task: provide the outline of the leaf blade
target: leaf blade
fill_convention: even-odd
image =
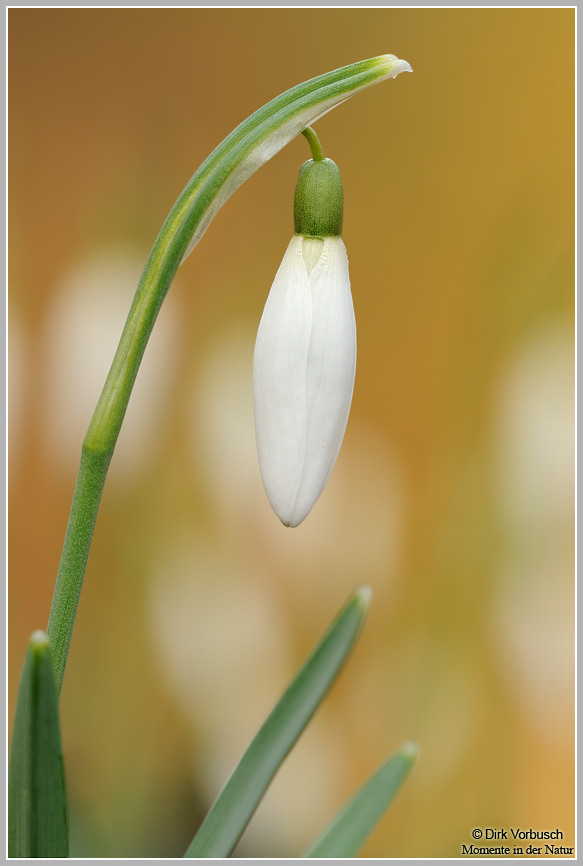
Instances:
[[[347,602],[275,706],[255,736],[214,803],[184,857],[229,857],[277,770],[297,740],[332,684],[360,634],[370,598],[370,590],[365,587],[357,591]]]
[[[58,713],[58,703],[49,641],[43,632],[37,631],[31,637],[21,679],[16,709],[9,765],[8,857],[68,857],[68,823],[65,784]]]
[[[323,858],[354,857],[393,800],[414,764],[418,751],[415,744],[410,743],[405,745],[383,764],[335,817],[310,847],[302,856]]]

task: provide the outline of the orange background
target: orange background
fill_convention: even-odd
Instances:
[[[240,856],[296,856],[369,773],[403,741],[419,742],[421,758],[395,803],[361,853],[369,857],[456,857],[476,828],[562,829],[565,846],[574,845],[573,631],[574,15],[573,9],[13,9],[9,11],[10,375],[10,719],[28,635],[46,623],[84,433],[148,250],[179,192],[208,153],[245,117],[282,91],[325,71],[388,51],[410,62],[415,72],[371,88],[330,113],[315,125],[326,153],[342,170],[345,192],[345,230],[359,340],[355,395],[344,444],[326,490],[303,525],[291,531],[278,524],[262,492],[254,447],[250,385],[253,339],[267,294],[292,232],[293,185],[309,149],[301,136],[234,194],[177,276],[146,355],[103,499],[60,704],[70,808],[72,857],[180,857],[234,762],[286,683],[352,589],[366,582],[373,587],[373,604],[363,636],[341,679],[270,790],[239,847]]]

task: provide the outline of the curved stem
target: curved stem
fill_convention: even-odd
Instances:
[[[384,55],[333,71],[296,86],[265,105],[236,128],[202,164],[185,188],[167,218],[150,254],[138,286],[114,360],[84,441],[80,468],[64,544],[47,630],[53,654],[57,692],[61,689],[74,624],[105,478],[144,351],[162,303],[178,267],[200,239],[216,213],[233,192],[262,165],[311,123],[360,90],[410,69],[409,64],[391,55]]]
[[[301,132],[307,139],[311,149],[314,162],[323,161],[325,157],[323,151],[321,144],[317,135],[311,127],[308,127]]]

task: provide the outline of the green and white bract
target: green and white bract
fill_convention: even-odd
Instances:
[[[220,208],[244,181],[308,126],[353,95],[381,81],[393,78],[405,71],[412,72],[409,63],[389,53],[344,67],[296,86],[265,105],[237,127],[205,161],[186,187],[172,212],[172,224],[188,224],[194,219],[196,224],[182,257],[183,262],[197,244]]]
[[[305,519],[325,486],[340,449],[350,410],[356,366],[356,330],[345,246],[340,236],[318,240],[296,235],[289,244],[269,295],[259,328],[254,357],[253,386],[256,434],[259,463],[265,489],[274,511],[286,526],[295,527]]]

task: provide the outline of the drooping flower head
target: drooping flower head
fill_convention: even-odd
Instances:
[[[324,158],[313,130],[306,130],[315,157],[302,165],[296,189],[294,209],[295,233],[288,247],[270,292],[259,328],[254,357],[253,390],[258,458],[264,486],[273,509],[286,526],[295,527],[304,520],[322,491],[336,460],[345,431],[352,397],[356,362],[356,331],[346,252],[342,239],[343,194],[340,173],[333,160]]]

